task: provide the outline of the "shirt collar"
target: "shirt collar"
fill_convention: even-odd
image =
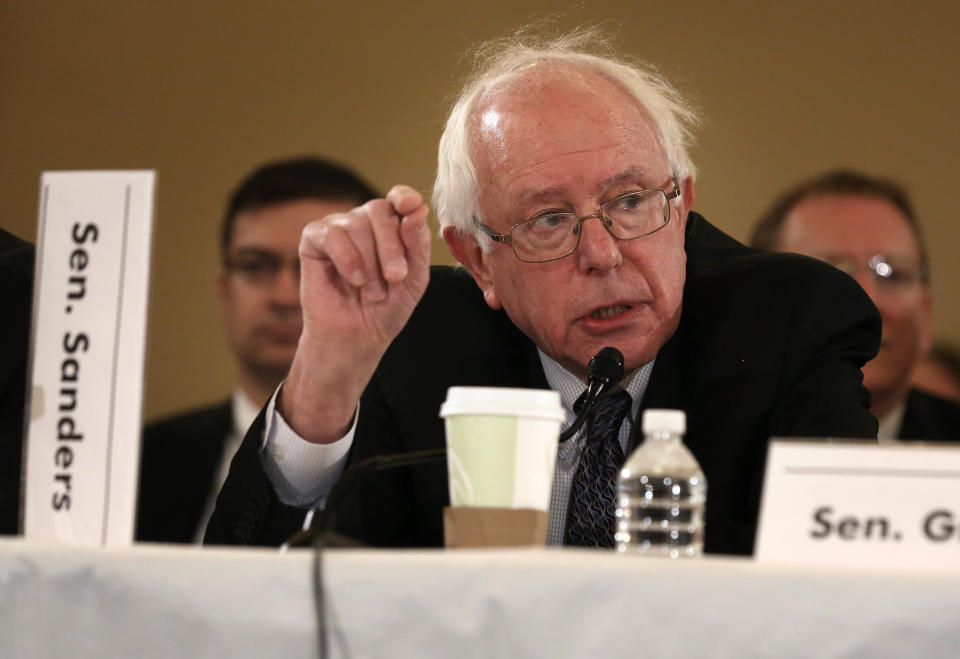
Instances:
[[[538,353],[549,386],[560,394],[562,404],[566,414],[565,428],[572,423],[576,416],[573,410],[574,403],[586,389],[586,384],[576,376],[565,369],[558,363],[538,348]],[[627,374],[620,383],[621,387],[629,393],[632,399],[631,418],[635,418],[648,383],[656,359]]]
[[[906,398],[899,403],[883,418],[879,420],[878,435],[878,439],[880,443],[888,443],[894,441],[898,438],[906,407]]]
[[[258,406],[239,388],[234,390],[231,399],[232,403],[231,408],[233,428],[237,435],[243,437],[248,429],[256,418],[260,411],[260,406]]]

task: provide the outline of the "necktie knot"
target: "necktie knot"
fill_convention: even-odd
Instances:
[[[587,434],[588,440],[601,437],[606,437],[612,432],[615,437],[619,434],[619,430],[630,407],[631,397],[626,391],[621,390],[602,396],[596,401],[588,419],[589,424]]]

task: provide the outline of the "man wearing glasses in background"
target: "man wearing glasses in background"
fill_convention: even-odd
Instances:
[[[505,45],[492,54],[453,107],[440,142],[434,201],[447,246],[464,269],[429,268],[428,210],[420,194],[407,186],[395,186],[385,198],[307,226],[301,244],[304,331],[288,378],[249,432],[233,463],[204,539],[211,543],[278,544],[298,528],[306,508],[325,498],[345,463],[371,456],[443,447],[445,434],[438,411],[451,385],[553,388],[559,392],[570,423],[576,398],[585,390],[588,362],[603,346],[622,351],[626,366],[621,386],[631,398],[613,423],[588,424],[560,447],[550,507],[548,543],[612,547],[614,472],[588,464],[585,442],[607,442],[605,455],[627,455],[637,439],[634,421],[645,407],[672,407],[687,411],[687,442],[709,479],[705,547],[708,552],[751,553],[766,446],[770,435],[876,436],[859,367],[876,352],[880,320],[859,286],[833,269],[812,260],[748,250],[693,212],[695,171],[687,152],[694,115],[670,86],[650,70],[586,52],[599,37],[586,31],[546,43]],[[382,546],[442,546],[442,509],[449,503],[445,465],[433,464],[377,474],[358,485],[339,507],[340,532]],[[597,493],[596,524],[568,534],[583,492]]]
[[[960,439],[960,405],[910,387],[912,372],[931,346],[931,293],[929,287],[929,259],[919,224],[907,194],[898,184],[852,171],[841,170],[824,174],[783,193],[756,225],[750,245],[765,249],[804,254],[823,260],[854,277],[874,302],[882,317],[882,338],[878,355],[863,367],[864,381],[872,396],[871,410],[879,420],[879,439]]]
[[[141,460],[141,479],[136,536],[141,541],[190,543],[201,540],[217,491],[225,478],[231,459],[250,424],[289,370],[302,329],[298,248],[301,232],[308,223],[332,213],[346,211],[376,196],[371,187],[346,167],[312,156],[266,163],[248,175],[230,195],[221,230],[221,269],[218,280],[218,303],[228,343],[237,363],[237,385],[230,398],[213,406],[192,411],[153,423],[145,427]]]

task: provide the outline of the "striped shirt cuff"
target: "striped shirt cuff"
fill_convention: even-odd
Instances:
[[[280,501],[285,504],[304,508],[314,506],[327,496],[343,470],[353,441],[359,405],[350,428],[342,438],[330,444],[317,444],[304,440],[291,428],[276,409],[275,403],[280,390],[280,386],[268,402],[266,413],[267,421],[261,453],[262,465]]]

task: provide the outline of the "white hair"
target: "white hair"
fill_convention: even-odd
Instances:
[[[474,235],[485,250],[491,245],[489,239],[472,225],[472,217],[480,218],[478,180],[472,153],[471,118],[480,101],[489,94],[519,80],[563,68],[572,72],[599,73],[623,87],[645,110],[652,120],[661,146],[675,175],[680,179],[695,178],[695,168],[688,155],[688,148],[693,140],[690,128],[699,122],[697,113],[672,86],[649,66],[591,52],[606,45],[594,29],[583,29],[556,39],[531,44],[525,34],[482,46],[478,56],[477,72],[467,81],[451,111],[439,144],[438,165],[432,200],[442,228],[450,225]]]

